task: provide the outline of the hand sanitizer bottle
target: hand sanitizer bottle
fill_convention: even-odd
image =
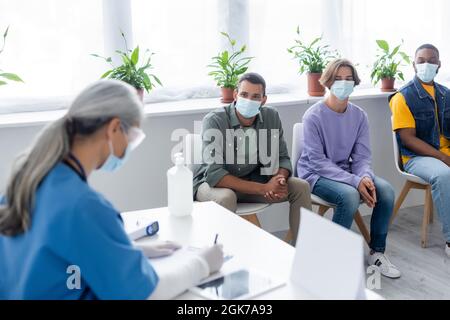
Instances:
[[[189,215],[192,213],[193,205],[193,172],[185,165],[185,161],[181,153],[176,153],[174,156],[175,162],[175,166],[171,168],[167,171],[168,193],[168,209],[171,215],[180,217]]]

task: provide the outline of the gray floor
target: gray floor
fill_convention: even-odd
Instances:
[[[381,289],[376,291],[387,299],[450,299],[450,259],[445,255],[444,248],[444,240],[441,229],[441,225],[435,213],[434,223],[430,225],[428,236],[428,244],[427,248],[423,249],[420,244],[420,234],[423,212],[423,206],[399,210],[401,211],[391,227],[388,238],[388,247],[386,252],[389,256],[392,263],[399,267],[402,272],[402,277],[399,279],[389,279],[382,276],[381,283]],[[285,232],[278,232],[273,235],[282,238]],[[368,226],[370,221],[370,216],[363,217]],[[331,210],[327,215],[328,218],[331,214]]]

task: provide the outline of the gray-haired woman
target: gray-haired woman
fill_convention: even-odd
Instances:
[[[223,260],[222,247],[216,246],[203,250],[199,255],[188,258],[173,271],[158,276],[145,256],[174,251],[177,247],[174,243],[159,244],[141,249],[134,247],[125,233],[119,213],[103,196],[92,189],[87,182],[89,175],[95,170],[115,171],[125,162],[130,152],[146,137],[140,127],[143,118],[142,105],[134,88],[122,82],[111,80],[101,80],[91,85],[79,94],[64,117],[52,123],[43,130],[29,150],[19,157],[12,171],[5,196],[0,198],[0,299],[140,299],[151,298],[162,299],[174,297],[221,267]],[[69,283],[69,273],[78,273],[80,282]]]

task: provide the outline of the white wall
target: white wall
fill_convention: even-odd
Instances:
[[[142,144],[132,155],[127,165],[118,172],[113,174],[95,173],[90,180],[92,185],[107,196],[122,211],[159,207],[167,205],[166,188],[166,170],[171,167],[170,156],[171,149],[176,143],[169,140],[174,129],[185,128],[192,132],[194,128],[194,120],[201,120],[205,113],[196,114],[148,117],[142,127],[148,136]],[[394,166],[392,142],[390,127],[390,112],[385,97],[359,99],[354,102],[368,112],[370,127],[371,140],[373,155],[373,167],[376,174],[386,179],[392,183],[398,195],[404,180],[397,173]],[[36,125],[17,127],[0,127],[0,190],[4,190],[6,179],[13,160],[16,154],[30,143],[42,126]],[[283,230],[287,229],[287,204],[280,204],[272,207],[260,216],[263,227],[271,231]],[[287,142],[290,150],[292,139],[292,128],[294,123],[301,121],[301,117],[309,105],[305,104],[278,107],[283,124]],[[421,192],[411,193],[404,205],[408,206],[423,204],[423,196]]]

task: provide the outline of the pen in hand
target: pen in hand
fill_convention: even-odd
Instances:
[[[232,257],[233,259],[233,255],[227,255],[222,259],[224,259],[223,262],[225,262],[231,259]],[[214,245],[217,245],[218,236],[218,232],[215,236],[214,243]]]
[[[218,234],[219,233],[217,233],[214,240],[214,245],[216,245],[217,244]]]

